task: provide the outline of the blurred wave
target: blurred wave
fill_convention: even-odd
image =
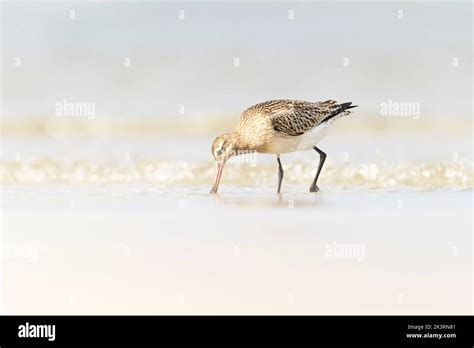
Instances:
[[[78,160],[68,163],[46,158],[25,163],[12,161],[0,163],[0,178],[2,183],[12,185],[59,183],[76,184],[114,184],[151,183],[162,186],[210,184],[214,177],[214,164],[209,161],[196,162],[174,161],[160,161],[142,160],[127,164],[113,163],[103,163],[99,164],[85,160]],[[327,163],[320,178],[321,185],[350,186],[359,186],[369,188],[413,188],[427,190],[444,188],[469,189],[474,187],[474,162],[464,160],[449,162],[404,163],[394,165],[378,165],[374,163],[358,164],[349,163],[337,164]],[[229,163],[224,170],[223,183],[238,185],[275,185],[277,171],[275,166],[252,163]],[[315,164],[308,162],[291,162],[285,165],[285,183],[310,184],[315,172]]]
[[[220,133],[234,129],[238,122],[239,114],[232,117],[212,114],[191,117],[183,115],[173,118],[158,119],[142,118],[100,118],[88,119],[84,117],[45,117],[40,119],[36,118],[3,118],[0,127],[3,137],[47,137],[60,138],[90,136],[152,136],[166,134],[198,135]],[[386,131],[414,132],[421,133],[439,132],[452,135],[457,134],[471,135],[472,131],[472,120],[468,119],[454,120],[447,118],[422,118],[417,120],[404,118],[384,117],[377,115],[366,115],[362,113],[352,115],[334,124],[331,128],[339,131],[362,132],[372,133]]]

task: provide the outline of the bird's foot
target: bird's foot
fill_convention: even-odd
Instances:
[[[317,192],[319,191],[319,187],[316,185],[312,185],[310,188],[310,192]]]

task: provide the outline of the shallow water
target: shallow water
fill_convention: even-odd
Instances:
[[[139,161],[129,164],[97,164],[86,161],[78,161],[68,164],[49,159],[41,159],[27,164],[12,162],[0,166],[0,176],[5,184],[13,185],[61,183],[66,184],[131,184],[150,183],[162,187],[181,185],[191,185],[211,183],[215,174],[214,164],[207,162],[194,163],[170,161]],[[472,188],[474,183],[474,172],[472,163],[467,161],[457,162],[422,163],[418,164],[405,163],[398,165],[378,164],[326,164],[319,184],[353,186],[371,188],[385,188],[393,190],[433,190],[442,188],[465,189]],[[225,173],[221,190],[225,192],[226,183],[241,185],[273,185],[276,180],[276,169],[274,165],[257,166],[252,164],[236,165],[228,164],[225,169]],[[315,174],[315,164],[305,160],[305,162],[291,162],[284,165],[286,171],[285,184],[297,184],[310,183]]]
[[[172,189],[160,189],[153,185],[113,185],[81,188],[55,184],[41,187],[6,187],[3,193],[4,252],[7,256],[4,266],[4,310],[8,313],[139,313],[145,314],[208,313],[304,313],[308,314],[365,313],[470,313],[471,291],[472,191],[439,190],[435,192],[415,192],[326,187],[316,194],[310,194],[305,186],[297,185],[280,195],[274,194],[274,188],[227,186],[220,195],[208,195],[208,185],[182,186]]]
[[[313,195],[307,191],[315,172],[318,158],[313,151],[282,156],[285,172],[282,194],[276,194],[276,164],[273,156],[255,155],[235,159],[226,165],[218,196],[209,194],[215,168],[210,157],[209,144],[212,136],[141,138],[110,137],[106,141],[95,138],[4,138],[0,174],[2,180],[3,271],[3,310],[8,313],[37,313],[228,314],[232,313],[247,314],[321,314],[470,313],[472,309],[472,192],[474,177],[470,136],[452,136],[440,144],[431,133],[404,135],[401,142],[396,134],[341,134],[335,133],[320,143],[329,156],[319,181],[321,191]]]
[[[0,179],[6,185],[47,184],[70,184],[74,185],[93,184],[155,184],[161,187],[181,185],[189,186],[211,184],[215,170],[210,151],[210,145],[213,135],[192,137],[172,136],[153,138],[131,138],[113,137],[109,139],[87,138],[70,139],[32,138],[10,138],[3,140],[2,159],[0,163]],[[424,190],[447,188],[466,189],[474,187],[474,170],[470,135],[444,137],[444,142],[439,142],[436,134],[405,134],[402,138],[394,133],[374,134],[354,134],[350,136],[334,132],[319,145],[329,155],[320,179],[323,186],[351,186],[373,188]],[[229,184],[245,186],[271,186],[275,184],[277,174],[275,157],[271,155],[249,154],[232,159],[225,167],[222,189]],[[309,184],[314,176],[319,158],[313,150],[300,153],[282,155],[282,162],[286,172],[284,184]]]

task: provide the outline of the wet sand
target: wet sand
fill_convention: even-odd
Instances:
[[[361,314],[471,314],[472,288],[472,190],[440,190],[432,192],[413,192],[327,187],[317,194],[306,193],[307,186],[286,187],[283,194],[277,196],[271,188],[224,186],[220,195],[210,196],[208,185],[162,190],[150,185],[113,186],[91,189],[55,186],[43,187],[44,192],[12,187],[4,189],[3,212],[3,250],[6,256],[3,269],[3,311],[13,314],[84,314],[88,313],[115,314]]]

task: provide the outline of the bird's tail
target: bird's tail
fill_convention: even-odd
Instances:
[[[338,105],[341,107],[340,113],[341,112],[342,112],[349,109],[354,108],[359,106],[355,105],[352,105],[352,102],[345,102],[347,103],[342,103]]]
[[[345,103],[337,104],[335,109],[332,113],[332,114],[325,118],[321,123],[326,122],[331,123],[333,122],[340,117],[349,115],[352,112],[348,111],[349,109],[357,107],[357,105],[352,105],[352,102],[347,102]]]

